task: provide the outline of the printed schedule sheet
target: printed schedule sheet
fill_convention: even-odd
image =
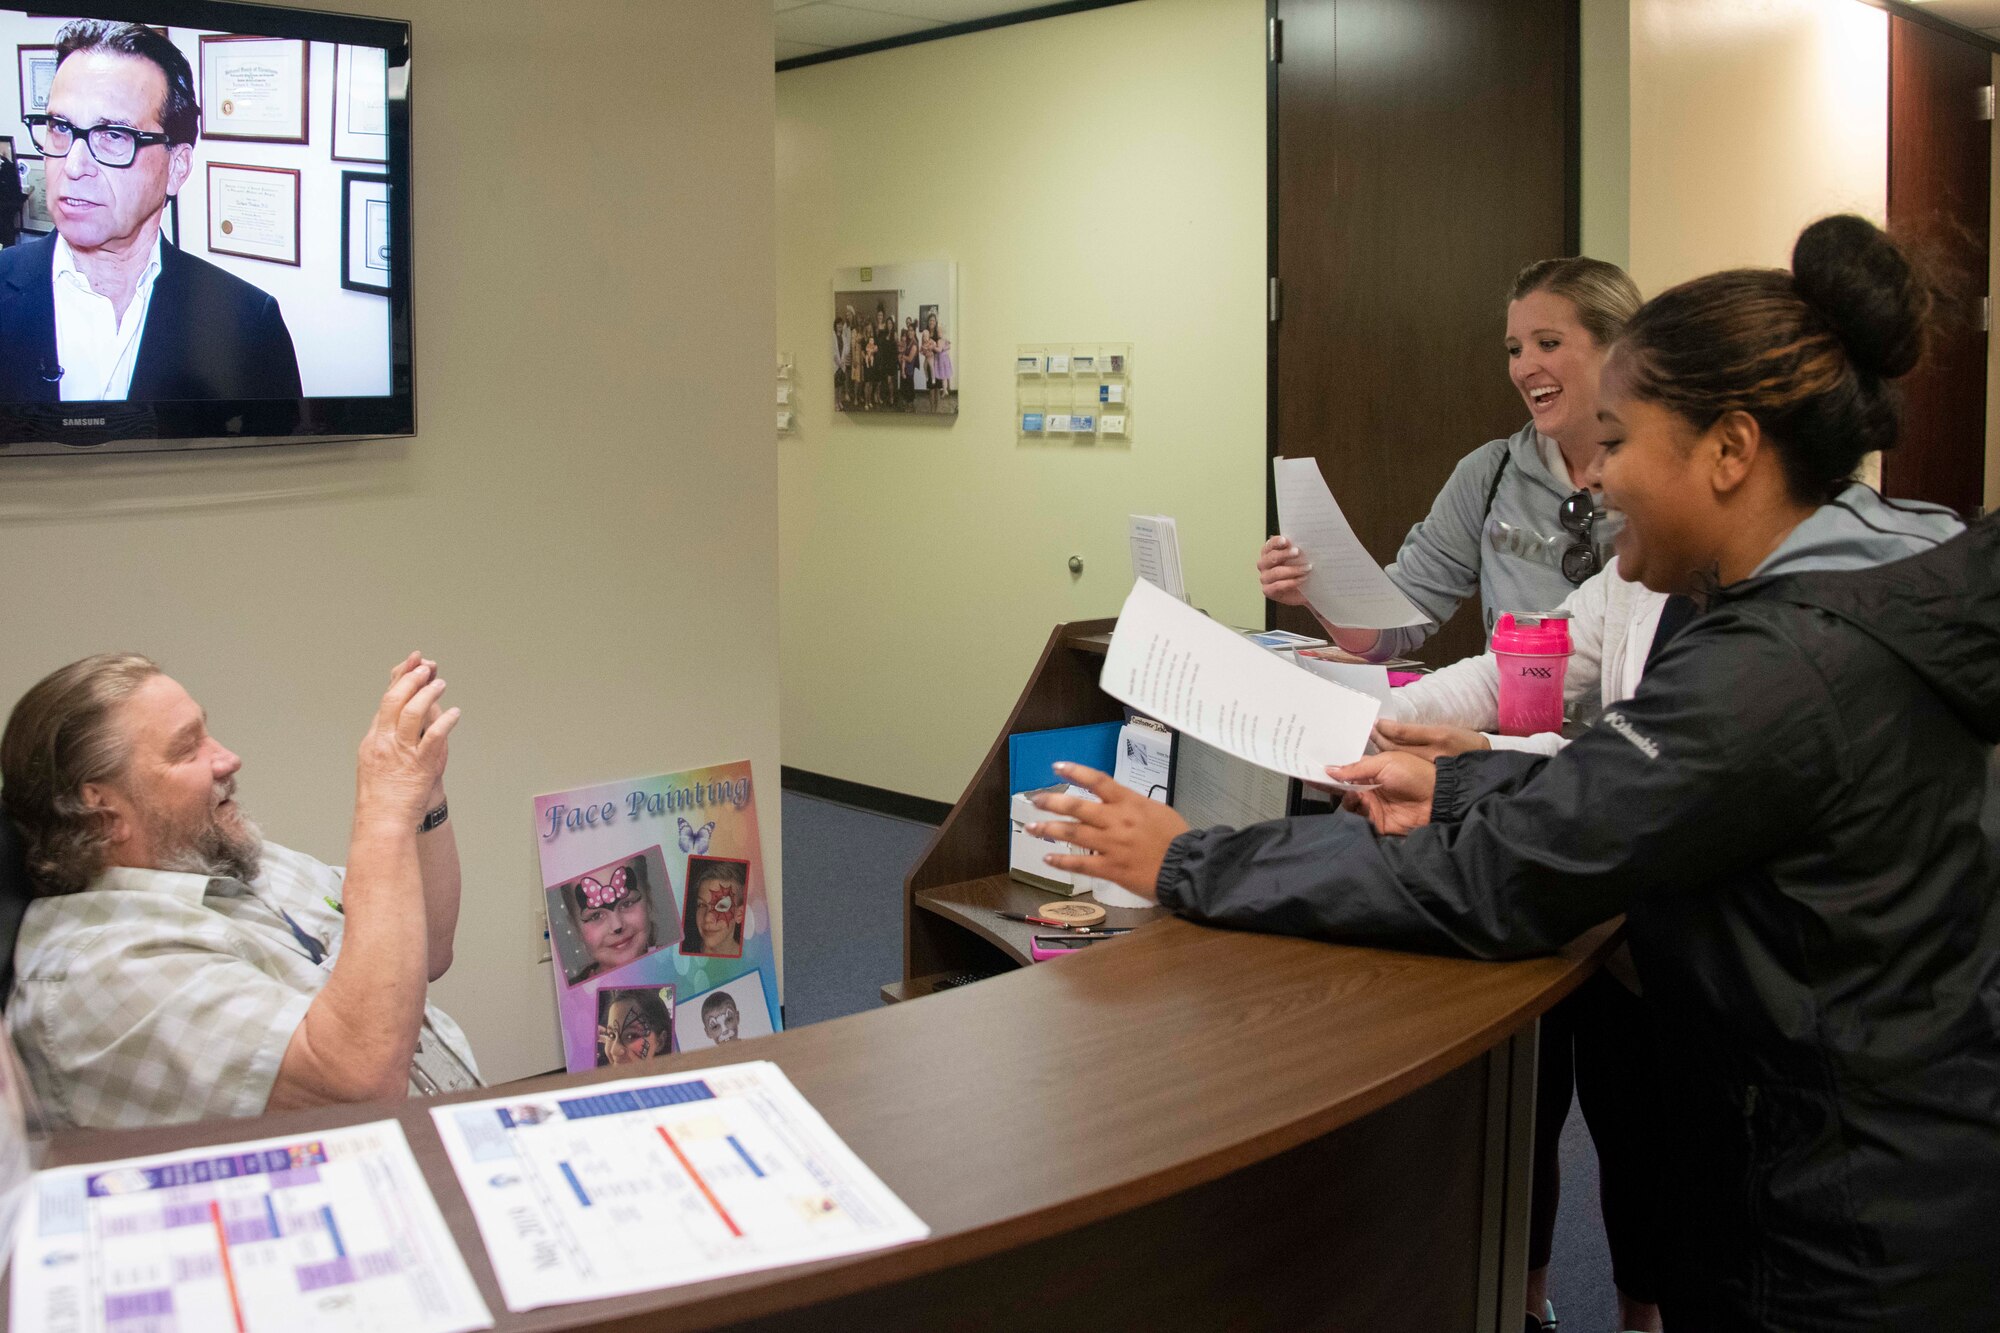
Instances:
[[[755,1062],[435,1108],[431,1112],[473,1212],[508,1307],[516,1311],[614,1296],[867,1251],[925,1238],[930,1230],[859,1160],[772,1062]]]
[[[11,1328],[46,1333],[261,1333],[318,1333],[335,1330],[455,1333],[490,1328],[493,1323],[397,1123],[384,1121],[344,1129],[38,1172],[28,1187],[12,1269]]]

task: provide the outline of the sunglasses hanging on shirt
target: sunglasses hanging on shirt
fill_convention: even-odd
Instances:
[[[1601,563],[1593,538],[1595,525],[1601,513],[1593,493],[1583,488],[1564,498],[1559,511],[1559,521],[1563,530],[1575,539],[1561,557],[1560,570],[1572,584],[1580,585],[1601,570]]]

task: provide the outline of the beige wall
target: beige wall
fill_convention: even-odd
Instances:
[[[1263,0],[1146,0],[787,72],[778,76],[778,342],[801,366],[800,435],[781,442],[781,634],[786,764],[941,801],[955,800],[993,738],[1054,622],[1115,614],[1132,582],[1124,532],[1128,512],[1176,515],[1192,599],[1226,622],[1263,623],[1251,562],[1264,533],[1265,66]],[[954,425],[835,417],[830,380],[831,279],[836,267],[950,259],[960,264],[958,366],[964,409]],[[1132,341],[1133,446],[1081,449],[1017,443],[1011,358],[1022,341]],[[1065,567],[1072,553],[1086,561],[1080,580]]]
[[[1853,0],[1631,0],[1629,23],[1630,151],[1630,271],[1646,295],[1707,271],[1743,265],[1786,266],[1797,233],[1812,219],[1834,211],[1855,211],[1881,222],[1886,216],[1887,142],[1887,14]]]
[[[1580,0],[1580,230],[1582,254],[1624,266],[1630,264],[1631,122],[1630,0]]]
[[[771,432],[773,23],[765,2],[402,0],[388,8],[413,21],[419,437],[408,442],[145,458],[0,462],[0,566],[8,570],[0,691],[10,701],[47,669],[96,650],[131,647],[154,655],[208,706],[215,733],[244,756],[243,796],[271,836],[333,861],[344,859],[356,746],[391,662],[413,646],[437,656],[466,719],[453,739],[450,790],[467,885],[455,967],[432,993],[466,1028],[489,1078],[512,1078],[560,1064],[548,967],[533,961],[536,878],[531,799],[539,791],[748,757],[759,780],[768,882],[780,894],[778,773],[776,460]],[[590,142],[568,143],[549,107],[585,111]],[[651,135],[604,135],[618,121],[652,127]]]

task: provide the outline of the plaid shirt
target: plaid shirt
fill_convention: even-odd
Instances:
[[[52,1123],[102,1129],[262,1114],[293,1033],[328,976],[344,935],[339,906],[344,870],[269,843],[254,882],[122,867],[106,870],[83,892],[33,901],[21,926],[15,954],[17,978],[5,1018],[32,1084]],[[428,1006],[411,1074],[411,1094],[478,1086],[476,1067],[461,1030],[444,1012]]]

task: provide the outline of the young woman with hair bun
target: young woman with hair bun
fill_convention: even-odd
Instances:
[[[1791,271],[1737,270],[1682,283],[1643,306],[1614,345],[1600,388],[1606,501],[1627,516],[1615,544],[1622,569],[1658,592],[1698,594],[1705,606],[1650,666],[1636,693],[1554,757],[1485,751],[1437,760],[1387,752],[1331,772],[1336,779],[1381,784],[1354,797],[1360,812],[1202,832],[1095,773],[1070,769],[1101,801],[1041,797],[1045,810],[1081,823],[1041,823],[1035,831],[1092,851],[1087,868],[1200,920],[1501,959],[1547,952],[1621,912],[1660,1045],[1660,1152],[1669,1247],[1660,1303],[1668,1330],[1987,1333],[2000,1326],[2000,891],[2000,848],[1981,821],[2000,724],[2000,518],[1966,529],[1947,510],[1891,502],[1850,480],[1865,454],[1896,443],[1896,379],[1917,362],[1929,300],[1898,246],[1862,218],[1815,222],[1797,241]]]

